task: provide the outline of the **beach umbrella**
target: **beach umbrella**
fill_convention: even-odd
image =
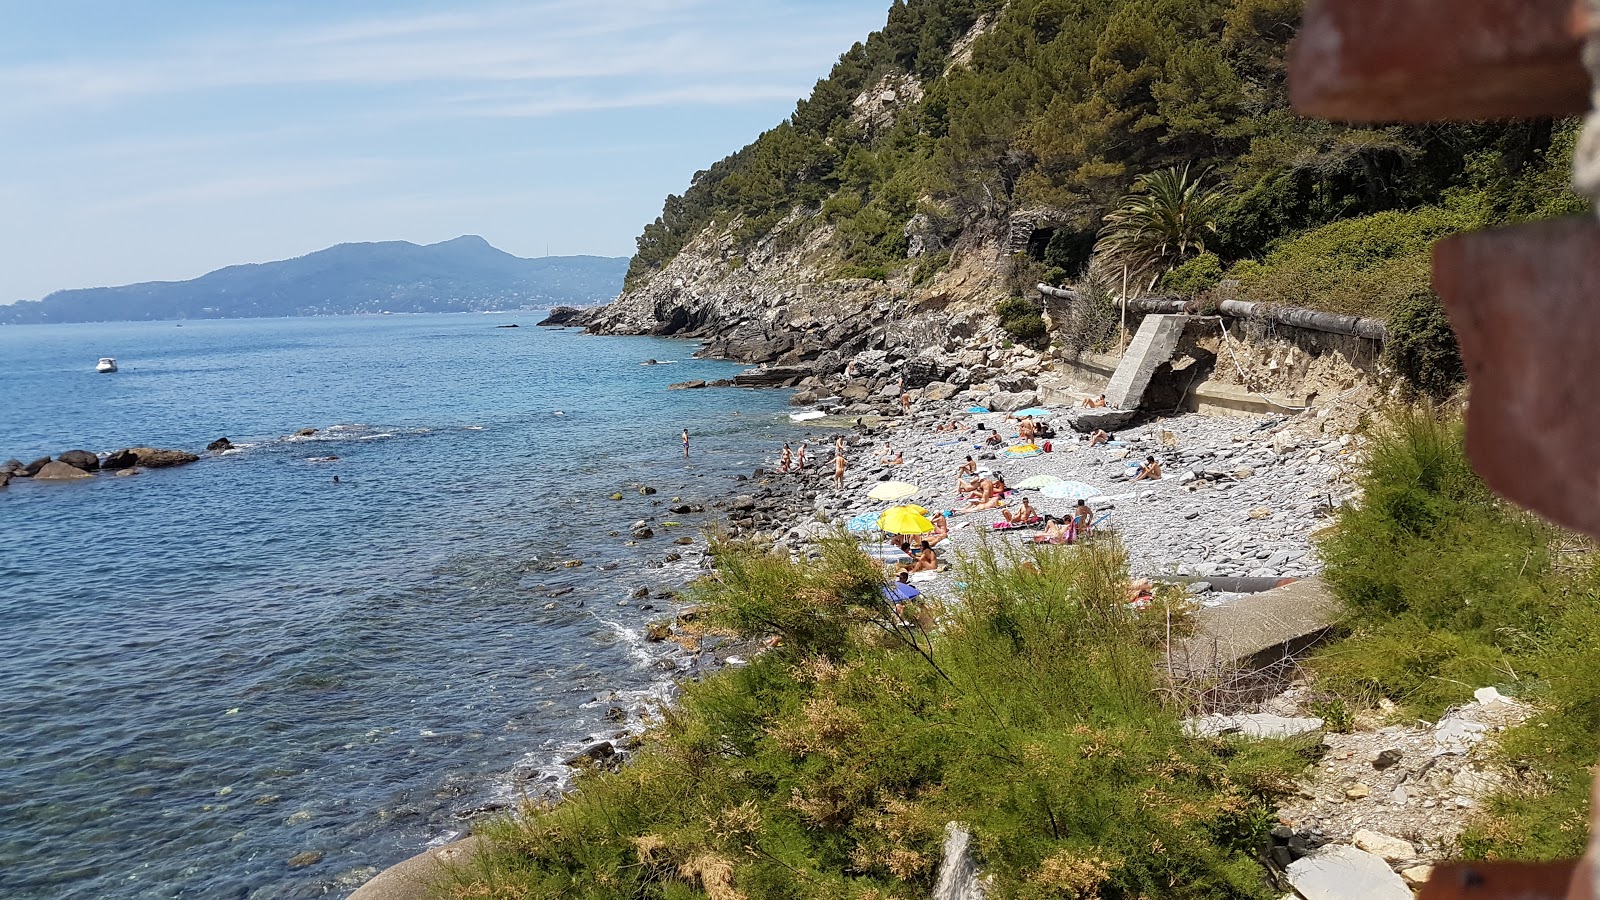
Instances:
[[[990,410],[981,406],[973,406],[966,409],[965,412],[972,414],[985,414],[990,412]]]
[[[1044,417],[1052,415],[1051,410],[1040,407],[1034,407],[1018,411],[1014,415],[1019,418],[1026,417]]]
[[[1038,490],[1066,480],[1055,475],[1041,474],[1032,476],[1012,486],[1013,488],[1021,490]]]
[[[1010,458],[1025,458],[1039,455],[1043,452],[1037,445],[1031,444],[1010,446],[1003,453]]]
[[[857,534],[863,534],[877,530],[877,523],[882,511],[870,511],[855,516],[848,521],[846,527],[849,532]]]
[[[918,486],[902,482],[886,481],[878,484],[867,493],[871,499],[890,502],[905,499],[915,495],[919,492]]]
[[[1086,499],[1092,497],[1101,496],[1102,492],[1097,488],[1089,484],[1079,481],[1063,481],[1046,487],[1041,492],[1043,496],[1055,499]]]
[[[901,535],[914,535],[930,533],[934,530],[934,526],[926,516],[908,507],[901,506],[888,509],[878,518],[877,527],[887,533]]]

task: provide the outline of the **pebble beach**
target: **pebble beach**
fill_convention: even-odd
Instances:
[[[1349,478],[1358,444],[1335,419],[1313,412],[1267,416],[1219,417],[1191,414],[1147,420],[1117,433],[1112,445],[1092,447],[1068,426],[1070,409],[1048,418],[1057,430],[1049,451],[1017,459],[1003,451],[1020,443],[1017,421],[1002,413],[971,414],[940,407],[919,409],[870,429],[857,429],[846,441],[847,469],[842,490],[832,487],[832,437],[821,433],[807,449],[812,461],[807,471],[770,474],[808,487],[814,516],[786,531],[779,541],[792,549],[854,518],[895,505],[871,500],[867,493],[879,482],[891,480],[918,486],[918,493],[902,502],[950,512],[969,504],[956,490],[956,471],[970,454],[980,469],[1003,475],[1012,486],[1038,474],[1085,483],[1097,490],[1082,498],[1051,498],[1036,490],[1012,491],[1007,509],[1025,497],[1041,514],[1069,518],[1077,499],[1087,500],[1102,528],[1114,529],[1124,543],[1134,577],[1183,578],[1194,583],[1221,576],[1299,578],[1316,574],[1322,568],[1310,537],[1355,490]],[[951,535],[936,548],[943,563],[987,540],[1022,544],[1040,532],[1035,528],[1000,528],[1002,509],[950,515]],[[1131,481],[1130,467],[1154,455],[1164,470],[1159,481]],[[887,447],[904,460],[900,465],[883,464]],[[992,430],[1005,439],[998,448],[983,442]],[[935,584],[949,577],[944,571],[928,581]]]

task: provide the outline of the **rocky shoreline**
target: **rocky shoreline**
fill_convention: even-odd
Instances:
[[[119,477],[135,475],[146,469],[167,468],[185,465],[198,461],[200,456],[186,451],[145,447],[135,447],[118,450],[102,455],[84,450],[68,450],[54,457],[45,456],[25,464],[14,458],[0,464],[0,487],[6,487],[12,479],[34,479],[38,481],[69,481],[93,478],[98,472],[114,473]]]

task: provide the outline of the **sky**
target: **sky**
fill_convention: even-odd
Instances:
[[[329,0],[0,0],[0,303],[37,298],[57,289],[191,278],[226,265],[293,257],[341,242],[395,240],[429,243],[473,233],[516,255],[632,255],[634,237],[695,174],[781,121],[849,46],[883,25],[889,0],[553,0],[432,2]]]

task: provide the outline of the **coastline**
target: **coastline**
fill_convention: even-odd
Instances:
[[[924,505],[951,500],[954,464],[969,449],[983,464],[1019,474],[1071,462],[1110,473],[1114,456],[1150,449],[1172,458],[1169,477],[1157,486],[1131,490],[1119,482],[1091,500],[1109,511],[1125,504],[1124,518],[1137,519],[1141,505],[1157,510],[1165,498],[1157,491],[1198,495],[1227,514],[1244,515],[1247,523],[1264,521],[1274,514],[1252,519],[1245,508],[1258,497],[1254,490],[1229,491],[1256,476],[1242,464],[1228,471],[1207,468],[1204,463],[1227,464],[1231,453],[1216,457],[1215,443],[1237,444],[1264,471],[1280,468],[1283,478],[1258,478],[1254,487],[1269,490],[1296,478],[1308,487],[1293,510],[1274,523],[1292,545],[1278,575],[1296,579],[1319,571],[1308,539],[1314,524],[1349,487],[1343,460],[1358,448],[1338,434],[1355,415],[1248,418],[1151,417],[1132,430],[1139,436],[1096,459],[1061,422],[1053,453],[1023,461],[1005,460],[988,447],[970,444],[979,421],[987,432],[1007,423],[1003,413],[967,417],[961,411],[971,398],[932,399],[917,403],[909,414],[878,417],[874,425],[825,429],[838,419],[796,423],[813,449],[807,470],[780,474],[767,467],[734,476],[738,485],[730,496],[712,501],[707,510],[736,535],[770,541],[774,552],[805,554],[807,543],[867,506],[866,490],[879,480],[907,479],[928,484]],[[558,803],[580,762],[587,759],[611,766],[625,765],[634,739],[648,727],[652,711],[675,700],[682,680],[708,676],[756,649],[715,638],[687,647],[674,642],[673,635],[654,641],[640,639],[634,650],[668,674],[648,691],[597,699],[596,705],[617,701],[622,714],[614,728],[589,734],[584,741],[548,747],[547,765],[529,772],[539,778],[536,798]],[[460,855],[433,847],[398,867],[386,870],[352,895],[359,900],[411,896],[394,892],[422,860],[460,864]],[[1013,537],[992,527],[1000,513],[988,510],[963,520],[945,550],[969,549],[982,540]],[[843,490],[831,486],[832,443],[843,436],[850,465]],[[897,447],[908,457],[901,467],[875,464],[879,443]],[[1262,562],[1275,562],[1282,551],[1273,551],[1236,572],[1217,570],[1213,575],[1263,576]],[[1177,431],[1207,432],[1194,451],[1171,445]],[[1140,571],[1134,574],[1203,578],[1207,570],[1191,571],[1180,565],[1166,572]],[[1201,587],[1202,605],[1224,604],[1237,596]],[[1196,532],[1209,526],[1180,511],[1178,521]],[[693,610],[674,602],[671,621],[675,627]],[[935,425],[956,422],[969,430],[937,433]],[[937,577],[923,589],[937,591],[950,585]],[[469,831],[446,847],[455,848],[472,839]],[[1317,470],[1306,480],[1308,459]],[[787,388],[804,400],[804,391]],[[1199,472],[1216,478],[1188,477]]]

